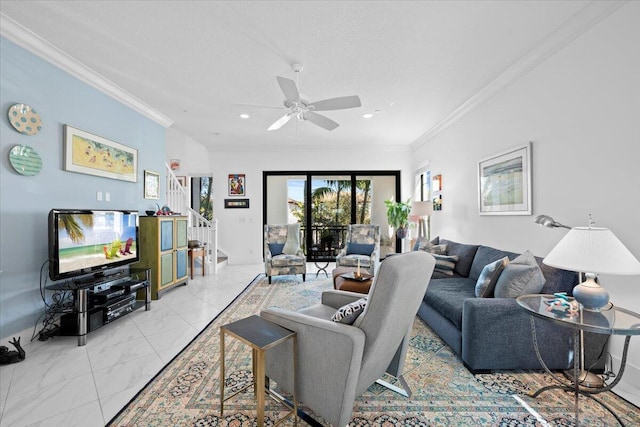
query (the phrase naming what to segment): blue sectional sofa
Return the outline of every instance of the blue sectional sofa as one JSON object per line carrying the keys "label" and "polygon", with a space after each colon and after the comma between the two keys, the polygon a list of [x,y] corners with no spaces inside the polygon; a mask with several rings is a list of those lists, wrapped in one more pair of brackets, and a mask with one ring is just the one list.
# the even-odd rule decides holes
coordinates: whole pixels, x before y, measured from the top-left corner
{"label": "blue sectional sofa", "polygon": [[[484,267],[488,264],[507,256],[512,261],[518,254],[480,245],[463,244],[443,239],[435,239],[432,243],[446,245],[446,255],[458,258],[452,273],[445,274],[438,271],[434,272],[418,313],[421,318],[460,356],[467,368],[474,372],[492,370],[541,369],[534,348],[529,314],[518,305],[515,298],[481,298],[475,296],[475,285]],[[573,330],[542,319],[535,319],[535,325],[539,348],[545,362],[550,369],[566,369],[573,366]],[[535,257],[546,280],[540,293],[568,292],[569,296],[578,279],[576,273],[558,269],[542,264],[541,258]],[[596,363],[606,343],[606,336],[586,333],[585,338],[585,357],[587,364],[601,370],[604,363]]]}

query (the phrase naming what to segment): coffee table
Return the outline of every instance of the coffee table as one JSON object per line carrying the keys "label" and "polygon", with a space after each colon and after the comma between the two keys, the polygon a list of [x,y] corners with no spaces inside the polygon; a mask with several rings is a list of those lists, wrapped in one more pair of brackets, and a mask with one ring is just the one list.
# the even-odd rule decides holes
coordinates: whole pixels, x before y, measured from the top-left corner
{"label": "coffee table", "polygon": [[361,278],[354,277],[357,271],[357,267],[338,267],[332,271],[334,289],[356,292],[366,294],[368,293],[373,282],[374,276],[366,272],[366,269],[361,269]]}

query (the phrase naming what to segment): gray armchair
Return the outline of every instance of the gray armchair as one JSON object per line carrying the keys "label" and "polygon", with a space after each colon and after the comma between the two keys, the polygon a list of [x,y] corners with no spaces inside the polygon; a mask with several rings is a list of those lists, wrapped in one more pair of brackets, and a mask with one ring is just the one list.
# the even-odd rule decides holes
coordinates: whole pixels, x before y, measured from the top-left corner
{"label": "gray armchair", "polygon": [[[297,332],[298,352],[297,399],[334,426],[339,427],[345,426],[351,418],[354,401],[386,372],[404,381],[401,376],[412,326],[421,301],[426,291],[435,263],[434,257],[424,251],[403,254],[389,258],[382,263],[369,293],[366,307],[351,325],[332,321],[331,316],[341,307],[362,298],[362,294],[332,290],[324,292],[320,303],[297,312],[276,308],[270,308],[262,311],[261,316],[284,327]],[[285,390],[293,390],[291,358],[292,345],[287,343],[269,350],[266,356],[266,375]]]}
{"label": "gray armchair", "polygon": [[336,258],[336,267],[357,267],[358,262],[362,268],[367,270],[374,275],[378,268],[380,260],[380,225],[356,224],[350,224],[347,229],[344,247],[340,251]]}
{"label": "gray armchair", "polygon": [[301,274],[304,282],[306,275],[306,258],[303,251],[300,246],[300,224],[269,225],[267,223],[264,227],[264,251],[265,273],[270,284],[273,276],[280,275],[292,275]]}

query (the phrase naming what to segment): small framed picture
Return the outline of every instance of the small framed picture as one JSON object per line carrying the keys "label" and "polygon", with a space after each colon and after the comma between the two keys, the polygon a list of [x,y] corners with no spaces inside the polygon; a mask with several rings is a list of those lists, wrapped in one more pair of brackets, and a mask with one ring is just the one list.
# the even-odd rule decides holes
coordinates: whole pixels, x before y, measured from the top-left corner
{"label": "small framed picture", "polygon": [[160,174],[156,172],[152,171],[144,170],[144,199],[159,199],[160,183]]}
{"label": "small framed picture", "polygon": [[187,181],[187,180],[186,176],[176,176],[176,178],[182,187],[186,187]]}
{"label": "small framed picture", "polygon": [[227,208],[249,208],[249,199],[225,199],[224,202],[224,207]]}
{"label": "small framed picture", "polygon": [[228,174],[228,196],[245,196],[246,193],[245,188],[246,181],[245,180],[245,174]]}

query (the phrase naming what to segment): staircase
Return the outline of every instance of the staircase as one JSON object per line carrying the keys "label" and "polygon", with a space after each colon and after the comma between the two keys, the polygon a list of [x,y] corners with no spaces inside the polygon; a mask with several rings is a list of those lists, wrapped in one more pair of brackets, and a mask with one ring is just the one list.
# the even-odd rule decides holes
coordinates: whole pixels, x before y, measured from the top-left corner
{"label": "staircase", "polygon": [[[216,275],[218,270],[218,266],[226,264],[226,256],[218,251],[218,220],[209,221],[189,206],[189,195],[186,188],[182,186],[168,164],[165,164],[166,170],[166,204],[175,212],[188,217],[188,240],[199,240],[202,245],[206,245],[205,260],[205,264],[203,268],[206,273],[210,272]],[[219,264],[218,260],[221,254],[224,258],[224,262]]]}

